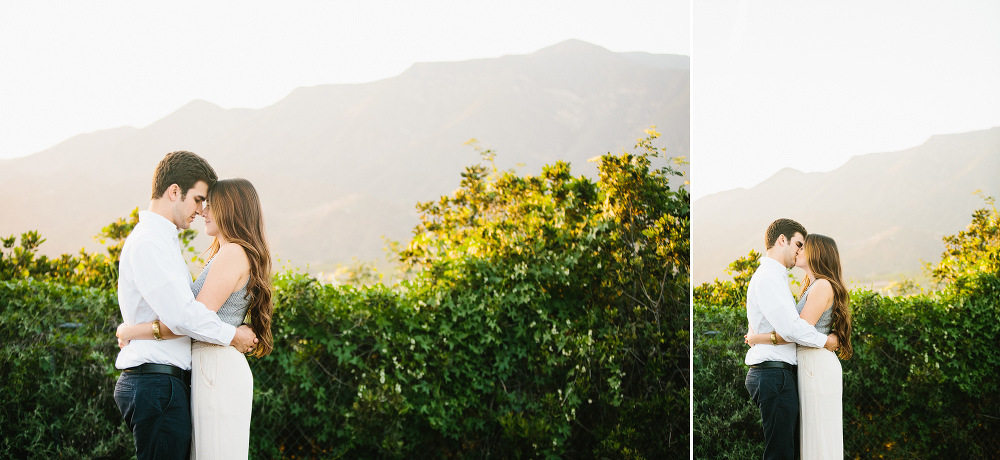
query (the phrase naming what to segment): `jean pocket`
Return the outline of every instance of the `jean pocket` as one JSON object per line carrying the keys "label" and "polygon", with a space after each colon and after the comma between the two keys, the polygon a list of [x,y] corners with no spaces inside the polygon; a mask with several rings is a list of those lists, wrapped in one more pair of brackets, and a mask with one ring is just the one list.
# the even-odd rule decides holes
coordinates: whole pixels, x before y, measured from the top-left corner
{"label": "jean pocket", "polygon": [[120,394],[124,395],[126,394],[130,395],[135,392],[135,381],[133,377],[129,374],[123,372],[119,378],[116,382],[114,392],[116,395]]}
{"label": "jean pocket", "polygon": [[130,420],[134,408],[134,404],[136,389],[134,378],[123,373],[123,374],[116,383],[113,395],[116,404],[121,414],[125,417],[126,421]]}
{"label": "jean pocket", "polygon": [[173,398],[173,391],[172,376],[164,374],[151,374],[144,380],[143,385],[146,395],[152,399],[154,408],[162,413],[166,411]]}
{"label": "jean pocket", "polygon": [[760,381],[759,375],[752,370],[750,370],[747,375],[745,381],[745,387],[750,395],[752,399],[756,400],[756,395],[758,392]]}

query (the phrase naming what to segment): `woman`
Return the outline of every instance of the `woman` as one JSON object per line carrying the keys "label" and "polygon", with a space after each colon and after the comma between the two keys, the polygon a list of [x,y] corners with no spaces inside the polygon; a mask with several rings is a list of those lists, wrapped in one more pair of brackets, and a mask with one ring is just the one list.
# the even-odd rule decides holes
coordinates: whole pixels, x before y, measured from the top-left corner
{"label": "woman", "polygon": [[[800,451],[802,460],[827,459],[843,459],[842,370],[840,362],[835,354],[827,349],[797,346],[798,374],[798,392],[800,404]],[[849,359],[853,353],[850,337],[852,328],[848,293],[842,278],[842,272],[838,249],[833,239],[820,234],[811,234],[806,237],[803,249],[796,258],[795,265],[805,271],[806,275],[800,299],[796,307],[802,319],[815,326],[820,333],[827,334],[832,330],[838,337],[840,359]],[[771,334],[749,334],[745,341],[750,345],[771,343]],[[777,335],[778,343],[789,343]]]}
{"label": "woman", "polygon": [[[254,187],[244,179],[224,179],[217,182],[207,193],[207,204],[203,212],[207,234],[215,238],[207,253],[211,258],[192,287],[197,300],[218,314],[223,321],[238,326],[249,316],[251,326],[259,341],[253,355],[259,357],[269,354],[273,347],[270,326],[273,305],[270,278],[271,259],[266,239],[260,202]],[[192,382],[191,403],[192,425],[192,458],[203,459],[228,458],[248,458],[253,381],[245,356],[235,348],[196,341],[192,341]],[[125,346],[131,340],[151,340],[157,328],[162,340],[180,337],[158,321],[128,326],[122,325],[118,328],[119,346]]]}

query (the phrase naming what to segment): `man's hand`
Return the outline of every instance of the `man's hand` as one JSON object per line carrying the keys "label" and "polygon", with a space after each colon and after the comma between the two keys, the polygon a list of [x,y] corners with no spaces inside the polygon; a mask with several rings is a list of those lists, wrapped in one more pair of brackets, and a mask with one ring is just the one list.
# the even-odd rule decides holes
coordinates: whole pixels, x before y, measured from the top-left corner
{"label": "man's hand", "polygon": [[128,345],[130,341],[121,337],[122,333],[121,332],[123,327],[127,327],[125,323],[121,323],[118,327],[116,331],[116,335],[119,348],[123,348]]}
{"label": "man's hand", "polygon": [[236,329],[236,333],[231,343],[234,347],[242,353],[248,353],[253,351],[258,341],[256,336],[250,327],[245,324],[240,326]]}
{"label": "man's hand", "polygon": [[832,352],[836,353],[839,348],[839,341],[836,335],[832,333],[827,336],[827,341],[824,347]]}

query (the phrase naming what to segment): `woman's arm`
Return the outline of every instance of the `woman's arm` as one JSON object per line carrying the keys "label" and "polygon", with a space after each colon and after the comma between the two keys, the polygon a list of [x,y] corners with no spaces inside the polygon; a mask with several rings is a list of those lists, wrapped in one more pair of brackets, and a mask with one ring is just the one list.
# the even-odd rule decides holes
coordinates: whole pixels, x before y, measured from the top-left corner
{"label": "woman's arm", "polygon": [[809,294],[800,316],[804,320],[814,327],[820,317],[826,310],[832,306],[833,296],[833,291],[832,286],[828,280],[820,279],[815,281],[809,291]]}
{"label": "woman's arm", "polygon": [[[153,322],[146,322],[133,325],[122,324],[118,326],[116,334],[118,341],[119,347],[122,348],[127,345],[132,340],[151,340],[155,339],[153,329]],[[165,340],[181,337],[181,335],[176,334],[161,322],[158,326],[161,338]]]}
{"label": "woman's arm", "polygon": [[[771,333],[761,333],[759,334],[749,334],[745,335],[745,343],[752,347],[757,344],[772,344],[771,337]],[[780,334],[774,333],[776,340],[774,344],[783,344],[792,343],[783,339]]]}
{"label": "woman's arm", "polygon": [[[819,318],[832,303],[833,293],[831,284],[827,280],[821,279],[813,283],[802,311],[800,317],[814,327]],[[745,343],[751,347],[757,344],[783,344],[792,343],[783,339],[779,334],[775,333],[775,342],[772,342],[770,333],[763,333],[759,334],[749,334],[745,335]]]}
{"label": "woman's arm", "polygon": [[238,290],[248,281],[250,265],[244,249],[237,244],[231,243],[223,246],[214,257],[211,269],[206,277],[205,282],[196,299],[212,311],[217,312],[233,292]]}

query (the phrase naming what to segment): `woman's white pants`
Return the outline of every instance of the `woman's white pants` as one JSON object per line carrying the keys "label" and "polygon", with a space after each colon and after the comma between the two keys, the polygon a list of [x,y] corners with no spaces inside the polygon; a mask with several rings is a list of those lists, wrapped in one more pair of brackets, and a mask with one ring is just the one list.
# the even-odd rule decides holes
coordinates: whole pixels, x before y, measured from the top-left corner
{"label": "woman's white pants", "polygon": [[248,459],[249,434],[253,393],[253,378],[246,357],[232,346],[223,346],[193,341],[192,346],[191,410],[192,420],[191,460]]}
{"label": "woman's white pants", "polygon": [[802,460],[833,459],[844,460],[843,433],[842,396],[843,392],[842,369],[840,361],[834,353],[824,348],[813,348],[798,346],[797,350],[798,372],[798,390],[800,406],[800,450]]}

